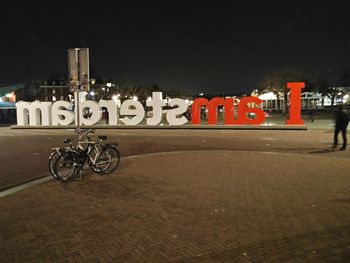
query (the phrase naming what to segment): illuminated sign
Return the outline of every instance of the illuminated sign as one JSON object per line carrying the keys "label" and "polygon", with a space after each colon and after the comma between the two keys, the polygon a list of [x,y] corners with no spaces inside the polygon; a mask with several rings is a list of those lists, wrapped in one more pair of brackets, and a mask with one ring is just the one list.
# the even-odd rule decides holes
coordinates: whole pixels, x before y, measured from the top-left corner
{"label": "illuminated sign", "polygon": [[[263,102],[259,98],[251,96],[242,98],[237,107],[237,118],[234,118],[234,100],[231,98],[214,98],[209,101],[204,98],[198,98],[194,100],[191,108],[192,116],[191,125],[200,125],[200,112],[202,107],[206,107],[208,111],[208,124],[213,125],[217,124],[217,108],[221,105],[224,109],[224,121],[225,125],[258,125],[263,123],[265,119],[265,115],[263,110],[257,107],[253,108],[249,105],[254,105],[258,106]],[[138,100],[129,99],[120,104],[113,100],[101,100],[98,102],[86,100],[80,103],[79,113],[81,125],[96,125],[102,118],[102,108],[107,108],[109,119],[109,125],[119,125],[121,121],[125,125],[138,125],[145,119],[146,112],[142,104]],[[73,109],[73,104],[67,101],[45,102],[35,101],[37,102],[21,102],[17,103],[17,126],[36,126],[40,125],[47,126],[69,125],[76,124],[77,116],[78,113],[69,109]],[[286,85],[290,91],[289,96],[289,119],[285,120],[287,125],[303,125],[304,123],[301,117],[301,91],[304,87],[304,82],[293,82]],[[189,106],[185,99],[176,98],[169,101],[168,104],[172,108],[166,111],[165,116],[169,125],[185,125],[189,120],[183,115]],[[146,106],[151,108],[151,117],[146,117],[146,125],[158,125],[162,122],[163,109],[166,105],[161,92],[152,92],[152,99],[146,101]],[[248,113],[255,113],[254,120],[248,117]],[[83,114],[87,109],[89,113],[87,117]]]}

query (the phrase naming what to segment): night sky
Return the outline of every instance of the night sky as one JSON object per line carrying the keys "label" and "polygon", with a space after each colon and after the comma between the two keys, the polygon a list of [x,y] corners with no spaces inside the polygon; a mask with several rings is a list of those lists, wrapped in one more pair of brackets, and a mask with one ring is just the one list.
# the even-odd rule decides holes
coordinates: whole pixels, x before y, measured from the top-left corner
{"label": "night sky", "polygon": [[213,1],[209,3],[188,1],[130,1],[93,1],[93,4],[86,2],[42,1],[12,1],[11,5],[2,3],[0,18],[0,82],[22,82],[37,78],[44,78],[55,71],[67,75],[67,48],[88,47],[90,51],[90,63],[95,74],[107,79],[138,84],[156,84],[165,90],[178,89],[190,92],[221,93],[233,93],[249,91],[257,87],[267,73],[286,67],[302,69],[319,78],[334,79],[346,69],[350,69],[350,5],[345,1],[243,1]]}

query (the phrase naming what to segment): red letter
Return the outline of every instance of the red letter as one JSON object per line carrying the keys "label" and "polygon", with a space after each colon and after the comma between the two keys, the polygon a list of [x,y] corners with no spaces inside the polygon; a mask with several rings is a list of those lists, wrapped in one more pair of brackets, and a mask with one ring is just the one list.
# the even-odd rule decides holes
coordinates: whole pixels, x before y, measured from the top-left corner
{"label": "red letter", "polygon": [[305,123],[304,122],[301,118],[301,90],[305,87],[305,83],[303,82],[288,82],[286,87],[290,89],[290,94],[289,99],[290,103],[289,110],[289,118],[286,123],[288,125],[302,125]]}
{"label": "red letter", "polygon": [[195,99],[192,105],[192,124],[200,124],[200,111],[202,106],[207,106],[208,110],[208,123],[209,125],[213,125],[217,124],[217,107],[220,105],[224,106],[225,114],[225,123],[226,125],[230,124],[234,124],[234,113],[233,115],[234,107],[234,102],[232,98],[225,99],[223,98],[215,97],[208,102],[208,100],[204,98]]}
{"label": "red letter", "polygon": [[[265,119],[265,115],[264,111],[259,108],[251,108],[247,107],[249,103],[253,103],[258,105],[263,101],[257,97],[249,96],[250,97],[245,97],[241,99],[238,105],[238,124],[251,124],[249,125],[255,124],[259,125],[259,124],[263,123]],[[246,114],[248,113],[255,113],[257,118],[253,119],[247,118]]]}
{"label": "red letter", "polygon": [[208,100],[204,98],[198,98],[194,100],[192,106],[192,119],[191,123],[194,124],[199,125],[200,123],[200,114],[201,108],[202,106],[206,106],[208,104]]}
{"label": "red letter", "polygon": [[225,107],[224,105],[225,111],[225,125],[231,125],[235,124],[234,115],[234,99],[232,98],[226,98],[225,101]]}
{"label": "red letter", "polygon": [[225,99],[217,97],[211,99],[208,104],[208,123],[209,125],[213,125],[217,124],[217,107],[220,105],[225,105]]}

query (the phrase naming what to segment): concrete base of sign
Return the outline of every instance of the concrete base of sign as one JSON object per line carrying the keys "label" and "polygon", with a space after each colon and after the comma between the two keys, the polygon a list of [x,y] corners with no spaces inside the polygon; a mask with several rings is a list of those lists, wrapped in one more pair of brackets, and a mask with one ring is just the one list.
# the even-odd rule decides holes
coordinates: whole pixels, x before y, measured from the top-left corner
{"label": "concrete base of sign", "polygon": [[[91,129],[89,128],[96,129],[196,129],[225,130],[307,130],[307,125],[183,125],[179,126],[161,125],[154,126],[150,125],[138,125],[134,126],[130,125],[131,126],[123,125],[94,125],[92,126],[81,126],[82,129]],[[78,127],[74,125],[62,126],[24,126],[12,125],[10,129],[74,129]]]}

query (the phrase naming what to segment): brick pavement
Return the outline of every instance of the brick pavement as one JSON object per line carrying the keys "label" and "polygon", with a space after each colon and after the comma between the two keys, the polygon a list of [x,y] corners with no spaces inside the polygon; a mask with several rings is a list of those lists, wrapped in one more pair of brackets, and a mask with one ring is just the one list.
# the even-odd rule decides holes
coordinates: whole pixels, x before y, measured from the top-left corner
{"label": "brick pavement", "polygon": [[101,177],[89,174],[82,180],[63,184],[55,181],[48,182],[0,199],[0,262],[348,262],[350,255],[350,163],[348,158],[337,156],[268,152],[207,150],[152,154],[122,160],[120,168],[115,174]]}
{"label": "brick pavement", "polygon": [[[233,130],[221,131],[170,130],[96,130],[98,134],[108,135],[109,141],[115,142],[119,142],[121,150],[122,156],[127,156],[137,154],[185,150],[219,150],[223,149],[227,150],[244,151],[266,151],[310,154],[334,157],[346,157],[350,158],[350,151],[340,152],[328,152],[324,150],[331,145],[332,135],[332,130],[327,129],[325,130],[291,131],[241,131]],[[33,179],[49,175],[47,165],[48,157],[52,147],[63,146],[62,141],[64,138],[73,137],[73,131],[67,130],[12,130],[8,128],[0,128],[0,190]]]}

